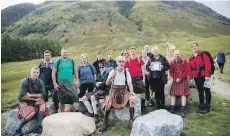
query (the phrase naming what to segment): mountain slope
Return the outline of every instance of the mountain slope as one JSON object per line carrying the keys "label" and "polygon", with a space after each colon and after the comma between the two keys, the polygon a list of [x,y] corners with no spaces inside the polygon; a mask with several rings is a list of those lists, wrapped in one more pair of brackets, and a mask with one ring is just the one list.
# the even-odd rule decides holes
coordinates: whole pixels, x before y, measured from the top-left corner
{"label": "mountain slope", "polygon": [[12,6],[11,6],[2,10],[1,13],[1,22],[2,26],[1,27],[3,28],[8,26],[16,22],[33,11],[34,10],[36,9],[36,5],[29,3],[21,3],[23,4],[19,4]]}
{"label": "mountain slope", "polygon": [[68,46],[94,46],[105,49],[116,46],[116,48],[123,48],[132,45],[140,45],[152,43],[164,42],[171,39],[189,37],[188,40],[194,40],[198,37],[213,37],[221,35],[230,35],[230,20],[218,14],[202,4],[195,2],[179,2],[175,1],[169,2],[151,2],[153,1],[143,2],[139,1],[135,2],[118,2],[114,1],[106,2],[105,1],[95,2],[49,2],[38,8],[23,18],[14,25],[7,28],[3,35],[18,35],[30,39],[35,37],[48,38],[59,41],[62,44]]}

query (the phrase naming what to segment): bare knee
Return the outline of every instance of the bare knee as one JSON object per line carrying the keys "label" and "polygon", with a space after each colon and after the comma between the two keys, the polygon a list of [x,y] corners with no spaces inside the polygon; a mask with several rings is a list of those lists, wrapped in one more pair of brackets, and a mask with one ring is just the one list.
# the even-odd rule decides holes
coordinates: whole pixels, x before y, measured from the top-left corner
{"label": "bare knee", "polygon": [[43,104],[39,106],[39,111],[45,111],[46,107],[46,106],[47,105]]}
{"label": "bare knee", "polygon": [[95,96],[91,96],[90,100],[91,98],[91,102],[95,102],[96,101],[96,97]]}

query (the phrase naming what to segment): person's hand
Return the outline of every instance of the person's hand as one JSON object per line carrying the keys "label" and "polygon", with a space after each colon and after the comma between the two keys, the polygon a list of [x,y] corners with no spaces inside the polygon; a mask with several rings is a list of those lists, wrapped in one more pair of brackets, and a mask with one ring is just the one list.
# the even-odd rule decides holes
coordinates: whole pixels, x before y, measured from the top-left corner
{"label": "person's hand", "polygon": [[180,78],[177,78],[176,81],[178,84],[180,82]]}
{"label": "person's hand", "polygon": [[54,88],[57,92],[58,91],[60,87],[59,86],[58,84],[54,84]]}
{"label": "person's hand", "polygon": [[146,84],[145,79],[143,79],[142,82],[145,87]]}
{"label": "person's hand", "polygon": [[27,96],[30,97],[31,97],[31,94],[27,92]]}
{"label": "person's hand", "polygon": [[80,88],[80,84],[79,80],[76,80],[76,85],[79,89]]}
{"label": "person's hand", "polygon": [[113,77],[115,77],[117,72],[115,71],[113,71],[111,75]]}
{"label": "person's hand", "polygon": [[209,77],[205,77],[205,80],[209,80],[211,78]]}
{"label": "person's hand", "polygon": [[130,95],[133,96],[134,96],[134,92],[130,92]]}
{"label": "person's hand", "polygon": [[36,98],[35,101],[37,102],[43,100],[40,98]]}

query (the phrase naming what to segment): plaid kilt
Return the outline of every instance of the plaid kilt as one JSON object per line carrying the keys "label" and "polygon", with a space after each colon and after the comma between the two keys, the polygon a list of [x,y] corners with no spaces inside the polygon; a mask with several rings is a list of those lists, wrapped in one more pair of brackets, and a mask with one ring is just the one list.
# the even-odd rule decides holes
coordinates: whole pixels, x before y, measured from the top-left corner
{"label": "plaid kilt", "polygon": [[185,78],[178,83],[175,81],[173,81],[170,89],[170,93],[168,93],[172,96],[182,96],[182,95],[186,96],[190,96],[191,95],[191,91],[190,93],[189,88],[187,78]]}
{"label": "plaid kilt", "polygon": [[[17,116],[18,119],[25,119],[29,114],[33,112],[37,113],[39,110],[39,105],[46,104],[45,101],[40,101],[36,102],[34,106],[30,106],[26,103],[20,103],[18,107],[18,111]],[[46,106],[45,113],[44,117],[45,117],[49,116],[49,112],[47,107]]]}
{"label": "plaid kilt", "polygon": [[59,87],[60,87],[58,91],[58,98],[61,104],[73,104],[74,102],[78,102],[79,100],[78,101],[78,96],[76,87],[73,82],[59,82]]}
{"label": "plaid kilt", "polygon": [[[126,86],[124,85],[114,85],[112,89],[110,90],[109,95],[108,95],[105,97],[103,102],[101,108],[107,110],[111,109],[112,107],[118,109],[125,107],[127,105],[128,101],[130,105],[134,105],[135,101],[135,100],[134,96],[130,96],[129,92],[126,90]],[[116,92],[119,91],[123,94],[123,98],[124,98],[122,103],[120,104],[117,103],[115,99],[116,95]]]}

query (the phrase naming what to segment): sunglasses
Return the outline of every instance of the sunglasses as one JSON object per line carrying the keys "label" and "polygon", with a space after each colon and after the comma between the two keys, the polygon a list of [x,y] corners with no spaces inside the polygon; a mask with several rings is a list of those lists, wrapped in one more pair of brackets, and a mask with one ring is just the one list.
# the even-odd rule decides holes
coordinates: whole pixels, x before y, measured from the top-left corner
{"label": "sunglasses", "polygon": [[105,68],[103,67],[98,67],[101,68]]}

